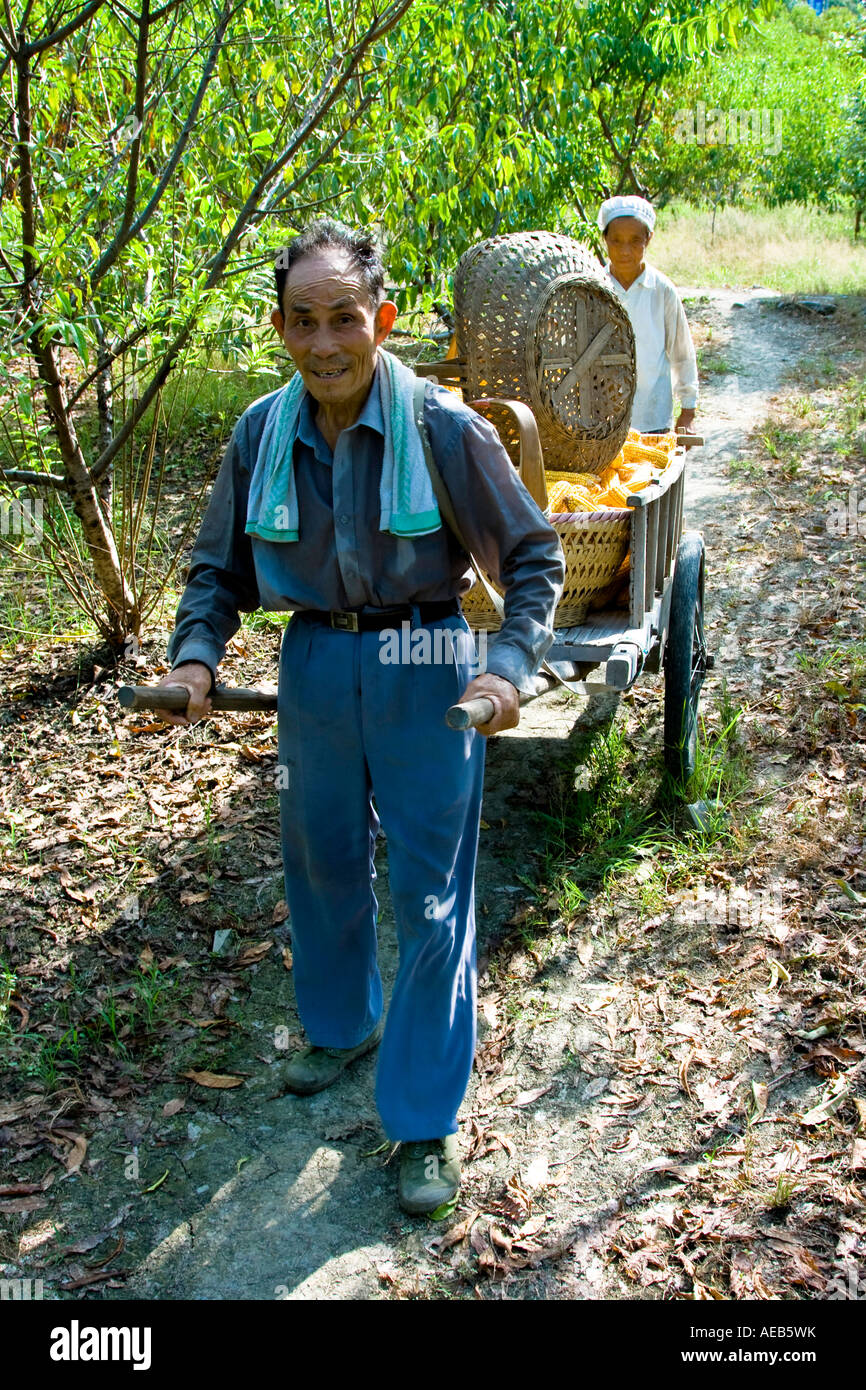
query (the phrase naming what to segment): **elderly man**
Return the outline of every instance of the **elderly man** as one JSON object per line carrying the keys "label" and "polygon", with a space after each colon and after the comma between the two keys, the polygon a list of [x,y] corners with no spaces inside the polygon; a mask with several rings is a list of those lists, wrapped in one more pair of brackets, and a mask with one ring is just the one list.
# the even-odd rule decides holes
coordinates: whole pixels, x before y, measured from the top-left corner
{"label": "elderly man", "polygon": [[[457,700],[487,695],[496,711],[483,736],[518,725],[518,702],[552,641],[552,620],[565,572],[558,538],[519,480],[492,427],[448,392],[429,384],[420,399],[416,377],[383,347],[398,312],[384,294],[384,272],[371,240],[325,220],[302,232],[277,257],[274,327],[298,370],[287,386],[249,406],[234,430],[197,541],[169,652],[174,667],[165,682],[189,689],[188,721],[206,716],[215,671],[243,610],[293,610],[281,649],[278,712],[281,826],[286,898],[290,909],[297,1008],[311,1045],[282,1066],[282,1087],[307,1095],[334,1083],[348,1064],[380,1044],[375,1097],[388,1138],[402,1142],[398,1198],[408,1212],[428,1212],[455,1196],[459,1186],[457,1114],[468,1084],[475,1046],[476,967],[473,897],[485,744],[475,731],[456,733],[444,724],[445,709]],[[505,588],[505,621],[482,674],[458,598],[470,585],[466,554],[442,521],[423,457],[431,447],[467,542],[480,563]],[[380,819],[385,831],[400,960],[385,1027],[377,958],[373,850]],[[422,628],[452,643],[454,660],[441,660],[442,643],[414,641]],[[411,630],[400,661],[382,638]]]}
{"label": "elderly man", "polygon": [[634,195],[622,195],[606,200],[599,209],[598,224],[604,236],[609,259],[607,268],[613,289],[624,302],[634,330],[636,350],[636,388],[630,425],[642,433],[664,434],[672,428],[674,394],[678,394],[682,408],[675,424],[678,432],[692,429],[698,392],[698,378],[696,356],[682,302],[674,284],[658,270],[646,264],[645,255],[655,226],[655,211],[647,199]]}

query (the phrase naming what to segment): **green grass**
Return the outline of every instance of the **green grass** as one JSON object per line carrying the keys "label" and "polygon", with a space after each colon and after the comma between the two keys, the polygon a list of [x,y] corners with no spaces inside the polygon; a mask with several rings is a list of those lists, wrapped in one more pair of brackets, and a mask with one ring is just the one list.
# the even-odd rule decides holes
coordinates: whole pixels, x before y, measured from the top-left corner
{"label": "green grass", "polygon": [[697,349],[697,360],[699,371],[709,375],[726,375],[736,371],[735,365],[721,353],[704,346]]}
{"label": "green grass", "polygon": [[5,962],[0,961],[0,1037],[10,1031],[9,1012],[12,997],[17,985],[17,978]]}
{"label": "green grass", "polygon": [[[587,886],[606,882],[634,862],[637,850],[651,842],[651,810],[638,798],[630,794],[626,772],[628,749],[623,728],[612,719],[604,730],[574,751],[580,763],[576,774],[567,766],[554,777],[549,811],[535,813],[546,838],[548,855],[560,861],[557,886],[564,912],[582,905]],[[584,851],[576,859],[571,852],[580,844]]]}
{"label": "green grass", "polygon": [[766,1199],[767,1204],[770,1209],[783,1210],[789,1207],[797,1187],[797,1178],[781,1174],[778,1177],[775,1189],[769,1192]]}
{"label": "green grass", "polygon": [[730,699],[726,683],[722,679],[717,702],[717,727],[710,728],[701,716],[701,735],[698,740],[696,768],[690,790],[692,800],[715,801],[727,809],[749,788],[751,778],[752,758],[742,734],[740,726],[745,710]]}
{"label": "green grass", "polygon": [[857,641],[840,645],[826,650],[804,651],[798,652],[795,657],[798,666],[809,676],[820,682],[820,696],[835,698],[845,705],[851,705],[858,709],[864,709],[863,701],[866,697],[866,641]]}
{"label": "green grass", "polygon": [[[766,469],[763,464],[747,455],[742,455],[729,460],[728,467],[731,475],[735,478],[739,477],[747,480],[766,480]],[[730,568],[734,570],[738,567],[734,565]]]}
{"label": "green grass", "polygon": [[681,203],[673,203],[659,210],[650,256],[651,262],[679,285],[744,288],[758,285],[786,294],[801,293],[860,294],[866,284],[866,238],[853,241],[853,218],[850,212],[831,213],[795,205],[771,209],[760,206],[746,208],[730,207],[718,211],[713,238],[711,212]]}
{"label": "green grass", "polygon": [[[649,758],[627,740],[623,725],[613,716],[607,725],[578,741],[552,781],[548,806],[535,814],[545,858],[540,896],[555,895],[559,914],[569,923],[581,915],[593,897],[612,907],[625,896],[642,919],[662,912],[670,891],[703,874],[708,864],[750,835],[751,821],[736,825],[731,811],[751,785],[752,758],[739,727],[744,711],[732,701],[723,681],[715,693],[711,716],[702,719],[696,771],[688,790],[688,799],[719,804],[704,830],[682,833],[683,790],[663,771],[658,753]],[[533,933],[530,918],[524,926],[536,950],[544,939]]]}
{"label": "green grass", "polygon": [[54,1034],[32,1030],[15,1034],[8,1023],[8,1009],[16,978],[8,969],[0,965],[0,1036],[5,1046],[4,1066],[40,1083],[49,1092],[66,1083],[70,1076],[80,1075],[89,1064],[103,1065],[112,1060],[134,1068],[138,1058],[156,1054],[162,1046],[158,1033],[170,1025],[177,1010],[185,1004],[193,989],[178,972],[162,972],[154,962],[147,968],[139,967],[128,988],[106,996],[96,1010],[91,1005],[91,978],[77,975],[73,965],[69,966],[70,994],[60,1002],[53,1017]]}

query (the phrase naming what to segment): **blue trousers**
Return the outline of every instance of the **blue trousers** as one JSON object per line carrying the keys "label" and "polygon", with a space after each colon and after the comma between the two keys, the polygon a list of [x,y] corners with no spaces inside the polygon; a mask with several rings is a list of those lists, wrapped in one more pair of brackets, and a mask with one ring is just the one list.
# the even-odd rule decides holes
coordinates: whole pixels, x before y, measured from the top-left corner
{"label": "blue trousers", "polygon": [[[338,632],[295,615],[285,631],[281,652],[278,719],[279,760],[288,784],[280,793],[282,851],[293,942],[293,972],[299,1015],[312,1045],[353,1048],[372,1032],[383,1010],[382,984],[377,964],[377,901],[373,889],[373,851],[380,818],[387,839],[390,885],[399,949],[399,965],[378,1057],[376,1101],[386,1134],[393,1141],[423,1140],[457,1132],[457,1113],[468,1084],[476,1041],[476,983],[474,883],[482,794],[485,740],[473,731],[458,733],[445,726],[444,715],[477,672],[472,640],[462,615],[420,624],[415,609],[411,635],[404,630],[398,661],[380,632]],[[430,656],[449,645],[457,660],[416,664],[423,626],[429,634]]]}

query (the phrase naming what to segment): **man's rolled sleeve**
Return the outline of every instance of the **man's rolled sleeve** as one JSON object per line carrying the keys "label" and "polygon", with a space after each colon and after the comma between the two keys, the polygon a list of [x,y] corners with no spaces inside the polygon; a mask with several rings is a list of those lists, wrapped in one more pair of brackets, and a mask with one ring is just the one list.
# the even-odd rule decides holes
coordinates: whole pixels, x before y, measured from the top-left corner
{"label": "man's rolled sleeve", "polygon": [[559,538],[519,478],[492,425],[477,414],[465,422],[458,445],[442,463],[442,469],[464,536],[481,568],[504,590],[505,619],[488,657],[487,670],[510,681],[522,694],[534,694],[533,677],[553,641],[553,620],[565,578],[565,564]]}
{"label": "man's rolled sleeve", "polygon": [[242,417],[235,429],[223,459],[192,555],[187,582],[177,612],[175,629],[168,646],[168,655],[172,668],[189,661],[200,662],[209,668],[214,677],[228,642],[240,626],[240,613],[254,611],[260,604],[250,540],[245,531],[250,472],[249,468],[245,421]]}

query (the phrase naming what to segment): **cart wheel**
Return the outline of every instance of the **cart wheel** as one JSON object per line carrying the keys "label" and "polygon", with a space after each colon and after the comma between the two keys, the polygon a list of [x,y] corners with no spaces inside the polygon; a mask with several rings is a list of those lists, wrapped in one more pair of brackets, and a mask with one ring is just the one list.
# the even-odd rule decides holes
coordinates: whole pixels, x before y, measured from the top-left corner
{"label": "cart wheel", "polygon": [[668,633],[664,656],[665,686],[664,730],[664,753],[666,768],[685,789],[696,771],[699,698],[708,663],[703,621],[704,597],[704,543],[699,533],[691,532],[685,535],[678,546],[672,585]]}

